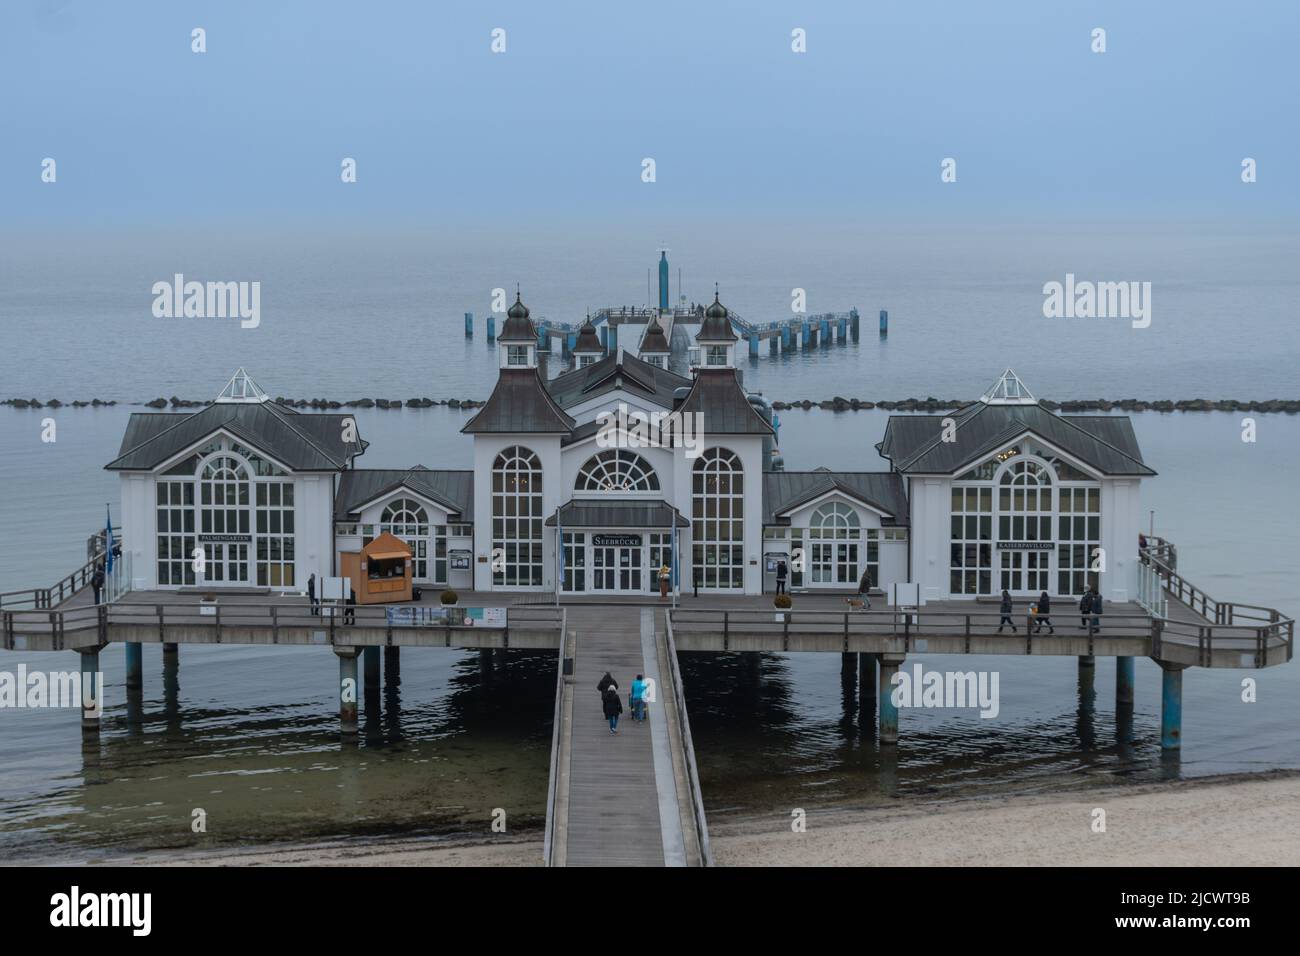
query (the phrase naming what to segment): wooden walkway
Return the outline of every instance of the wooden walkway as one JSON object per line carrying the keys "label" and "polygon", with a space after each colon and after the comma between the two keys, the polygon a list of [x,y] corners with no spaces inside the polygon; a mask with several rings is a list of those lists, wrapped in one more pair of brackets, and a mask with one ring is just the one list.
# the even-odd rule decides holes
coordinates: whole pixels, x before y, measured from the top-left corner
{"label": "wooden walkway", "polygon": [[[691,833],[685,832],[682,802],[685,763],[673,749],[680,746],[671,699],[670,675],[661,666],[663,642],[661,616],[655,609],[634,607],[571,607],[568,628],[576,637],[572,707],[562,719],[568,770],[560,776],[557,804],[565,815],[565,825],[557,829],[556,863],[569,866],[686,866],[700,863]],[[657,702],[650,706],[647,721],[635,722],[627,711],[620,717],[617,735],[611,734],[595,687],[607,670],[617,679],[625,709],[631,682],[639,672],[655,682]]]}

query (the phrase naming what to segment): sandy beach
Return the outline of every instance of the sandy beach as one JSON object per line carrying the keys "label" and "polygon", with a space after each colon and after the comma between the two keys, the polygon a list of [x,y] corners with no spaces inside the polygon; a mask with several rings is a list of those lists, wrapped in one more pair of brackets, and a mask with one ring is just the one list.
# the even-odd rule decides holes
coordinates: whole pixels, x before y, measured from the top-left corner
{"label": "sandy beach", "polygon": [[[1050,794],[945,802],[910,802],[887,808],[811,811],[805,833],[792,833],[786,819],[774,816],[725,821],[711,827],[714,855],[718,866],[999,866],[1275,866],[1300,864],[1300,838],[1288,822],[1300,814],[1300,774],[1279,773],[1101,789],[1087,793]],[[408,838],[357,843],[337,842],[231,850],[166,851],[102,859],[97,862],[145,865],[250,866],[352,865],[478,867],[540,866],[542,842],[537,834],[503,836],[489,843]],[[1094,809],[1105,810],[1105,832],[1093,831]]]}

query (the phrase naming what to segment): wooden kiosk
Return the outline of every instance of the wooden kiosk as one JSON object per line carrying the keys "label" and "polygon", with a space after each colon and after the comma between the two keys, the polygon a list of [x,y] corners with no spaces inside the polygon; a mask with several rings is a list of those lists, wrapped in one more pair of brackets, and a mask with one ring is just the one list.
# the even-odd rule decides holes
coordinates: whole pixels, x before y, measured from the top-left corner
{"label": "wooden kiosk", "polygon": [[408,602],[412,600],[412,552],[408,545],[390,533],[383,532],[358,552],[340,552],[340,563],[343,576],[351,580],[358,604],[373,604],[395,602]]}

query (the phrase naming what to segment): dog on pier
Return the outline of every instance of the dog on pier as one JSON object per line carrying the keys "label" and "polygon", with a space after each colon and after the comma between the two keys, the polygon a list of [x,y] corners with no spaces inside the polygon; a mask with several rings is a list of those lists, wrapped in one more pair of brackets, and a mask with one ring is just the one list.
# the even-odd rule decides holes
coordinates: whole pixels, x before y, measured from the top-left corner
{"label": "dog on pier", "polygon": [[864,612],[870,609],[870,603],[865,594],[857,598],[846,597],[845,602],[848,606],[850,610]]}

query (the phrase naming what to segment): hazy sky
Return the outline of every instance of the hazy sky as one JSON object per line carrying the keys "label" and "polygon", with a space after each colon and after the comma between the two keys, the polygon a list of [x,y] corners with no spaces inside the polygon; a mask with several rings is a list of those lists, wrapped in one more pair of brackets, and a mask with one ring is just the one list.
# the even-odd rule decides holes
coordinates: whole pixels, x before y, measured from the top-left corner
{"label": "hazy sky", "polygon": [[[5,0],[0,18],[0,229],[165,227],[231,220],[248,231],[337,218],[367,228],[393,223],[474,222],[489,229],[601,220],[652,229],[674,221],[698,230],[714,219],[1116,220],[1293,221],[1300,204],[1294,163],[1300,152],[1300,4],[1293,2],[866,2],[710,2],[474,3]],[[1258,183],[1240,182],[1242,157],[1258,160]],[[358,161],[358,183],[339,182],[343,157]],[[957,159],[957,183],[939,182],[944,157]],[[57,184],[41,183],[41,161],[57,160]],[[206,29],[207,53],[191,52],[193,27]],[[791,30],[807,31],[807,53],[791,52]],[[506,53],[491,53],[491,30],[506,30]],[[657,161],[657,182],[640,181],[644,157]],[[1106,29],[1106,53],[1090,50],[1095,26]]]}

